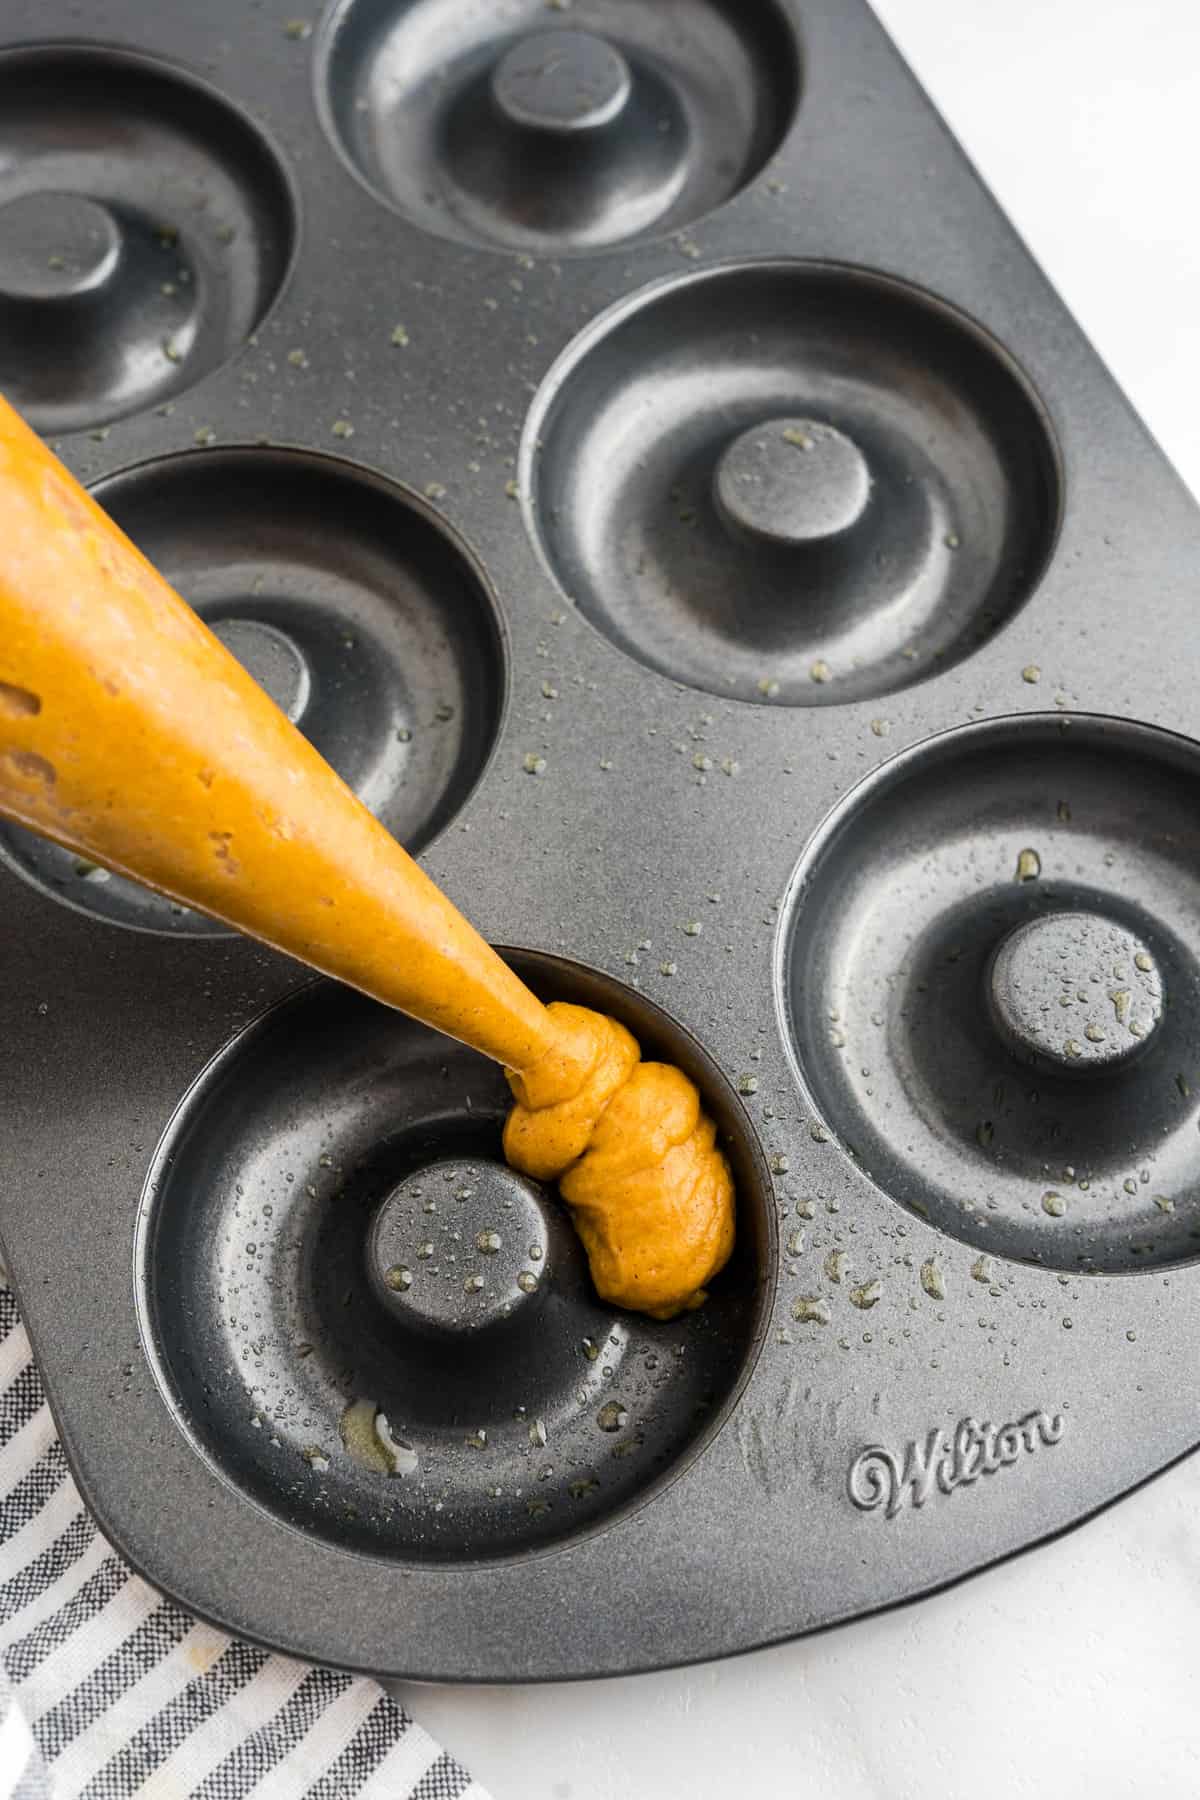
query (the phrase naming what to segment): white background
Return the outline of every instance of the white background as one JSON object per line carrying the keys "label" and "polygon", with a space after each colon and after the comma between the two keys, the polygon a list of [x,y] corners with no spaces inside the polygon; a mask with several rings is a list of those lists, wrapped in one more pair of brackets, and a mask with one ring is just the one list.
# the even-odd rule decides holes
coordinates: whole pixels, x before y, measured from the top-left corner
{"label": "white background", "polygon": [[[773,1800],[776,1795],[818,1800],[1194,1800],[1200,1793],[1200,1457],[1192,1459],[1074,1534],[927,1602],[799,1644],[689,1671],[603,1683],[483,1690],[405,1689],[405,1704],[503,1800]],[[1200,494],[1200,0],[876,0],[877,10],[969,153],[1193,491]]]}

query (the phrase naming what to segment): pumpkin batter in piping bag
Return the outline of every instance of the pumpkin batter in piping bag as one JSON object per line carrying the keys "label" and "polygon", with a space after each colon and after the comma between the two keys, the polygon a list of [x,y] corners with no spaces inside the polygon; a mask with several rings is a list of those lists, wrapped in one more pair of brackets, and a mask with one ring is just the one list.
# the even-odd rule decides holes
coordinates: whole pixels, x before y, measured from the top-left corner
{"label": "pumpkin batter in piping bag", "polygon": [[694,1084],[676,1068],[642,1061],[636,1041],[620,1023],[583,1007],[541,1003],[486,943],[20,418],[0,398],[0,812],[93,860],[197,908],[468,1044],[504,1065],[516,1101],[503,1135],[510,1164],[535,1178],[558,1181],[584,1245],[598,1292],[616,1304],[665,1318],[701,1302],[705,1284],[727,1261],[734,1241],[734,1184]]}

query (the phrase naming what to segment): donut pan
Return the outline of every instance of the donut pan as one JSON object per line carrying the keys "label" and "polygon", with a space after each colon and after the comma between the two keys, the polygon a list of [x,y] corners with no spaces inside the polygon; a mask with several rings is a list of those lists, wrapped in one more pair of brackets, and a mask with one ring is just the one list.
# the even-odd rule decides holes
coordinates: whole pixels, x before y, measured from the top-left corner
{"label": "donut pan", "polygon": [[9,826],[0,831],[0,1234],[73,1470],[108,1535],[157,1586],[241,1635],[325,1662],[427,1679],[550,1679],[642,1670],[749,1649],[920,1595],[1073,1524],[1194,1447],[1200,1424],[1186,1371],[1200,1354],[1200,770],[1192,600],[1200,517],[860,0],[344,0],[310,17],[231,0],[196,8],[10,0],[0,24],[0,384],[366,801],[540,993],[606,1007],[701,1084],[738,1174],[739,1248],[702,1311],[662,1325],[600,1303],[557,1199],[503,1166],[501,1073],[456,1045]]}

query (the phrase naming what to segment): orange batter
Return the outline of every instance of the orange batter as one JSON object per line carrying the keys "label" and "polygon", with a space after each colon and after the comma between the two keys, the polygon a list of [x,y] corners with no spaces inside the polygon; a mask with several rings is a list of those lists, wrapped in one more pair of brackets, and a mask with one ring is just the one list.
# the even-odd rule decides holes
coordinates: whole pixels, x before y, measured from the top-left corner
{"label": "orange batter", "polygon": [[636,1042],[617,1022],[575,1006],[543,1006],[366,809],[229,653],[7,404],[0,398],[0,813],[272,945],[503,1062],[517,1101],[504,1134],[511,1164],[543,1179],[558,1179],[588,1253],[596,1288],[616,1303],[665,1317],[699,1301],[704,1283],[726,1262],[733,1243],[733,1183],[693,1085],[677,1069],[641,1062]]}
{"label": "orange batter", "polygon": [[642,1062],[635,1038],[617,1021],[588,1009],[555,1002],[547,1009],[559,1028],[589,1059],[582,1079],[566,1078],[538,1063],[523,1072],[507,1073],[516,1101],[504,1131],[505,1156],[513,1166],[542,1180],[557,1179],[588,1255],[593,1282],[601,1296],[621,1306],[665,1319],[704,1301],[704,1285],[727,1261],[734,1243],[734,1189],[727,1162],[715,1145],[715,1126],[702,1110],[696,1085],[671,1065]]}

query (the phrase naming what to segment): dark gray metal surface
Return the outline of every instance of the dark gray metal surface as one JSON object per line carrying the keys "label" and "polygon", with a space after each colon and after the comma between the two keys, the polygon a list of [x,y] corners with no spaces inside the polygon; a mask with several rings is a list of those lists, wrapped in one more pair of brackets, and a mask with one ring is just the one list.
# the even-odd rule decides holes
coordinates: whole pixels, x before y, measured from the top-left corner
{"label": "dark gray metal surface", "polygon": [[[105,1530],[148,1575],[187,1606],[301,1655],[410,1677],[500,1679],[615,1673],[745,1649],[920,1594],[1076,1521],[1193,1446],[1200,859],[1189,625],[1200,521],[1193,505],[858,0],[337,8],[326,24],[236,5],[152,12],[113,0],[88,20],[64,0],[12,0],[0,25],[5,46],[104,44],[88,56],[0,56],[0,207],[33,191],[135,208],[188,253],[196,345],[125,386],[102,356],[123,341],[112,320],[76,365],[45,361],[46,429],[80,426],[60,447],[494,942],[517,946],[536,982],[615,1009],[698,1074],[738,1156],[743,1251],[709,1308],[667,1327],[606,1313],[583,1283],[573,1239],[538,1195],[506,1195],[545,1222],[546,1275],[518,1303],[480,1189],[503,1214],[494,1071],[247,944],[8,844],[0,884],[0,1231],[73,1467]],[[495,71],[517,37],[567,27],[617,46],[632,89],[584,131],[561,131],[557,70],[517,97]],[[0,253],[0,365],[86,299],[92,214],[56,202],[64,243],[52,293],[31,292],[29,216]],[[390,1261],[420,1167],[471,1163],[472,1250]],[[1071,914],[1079,1059],[1016,999],[1058,946],[1011,935],[1047,914]],[[1146,1004],[1140,1054],[1098,1064],[1087,1025],[1128,1029]],[[1093,967],[1114,932],[1161,1000]],[[238,201],[232,241],[196,236],[206,191]],[[64,82],[92,127],[63,165]],[[395,87],[408,32],[428,26],[410,94]],[[131,120],[160,121],[127,186]],[[782,525],[764,543],[760,494],[779,485]],[[614,1361],[568,1353],[606,1329]],[[137,297],[129,299],[127,346],[148,343]]]}

